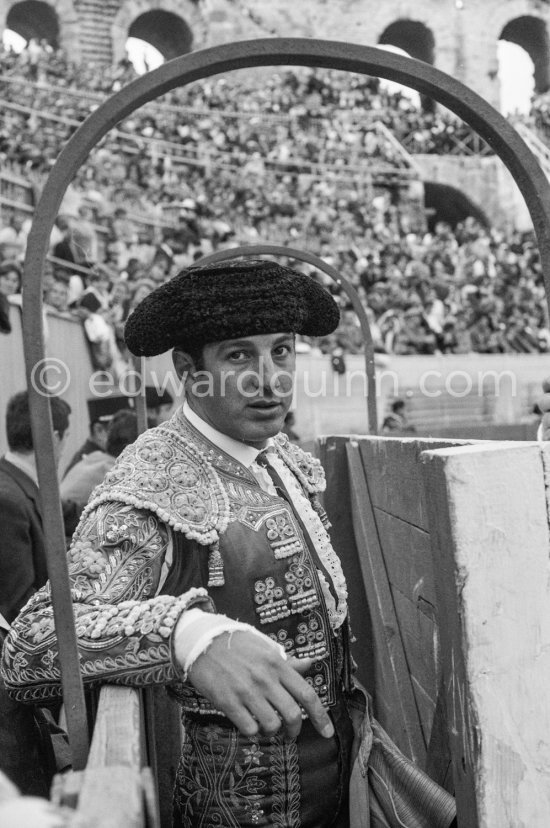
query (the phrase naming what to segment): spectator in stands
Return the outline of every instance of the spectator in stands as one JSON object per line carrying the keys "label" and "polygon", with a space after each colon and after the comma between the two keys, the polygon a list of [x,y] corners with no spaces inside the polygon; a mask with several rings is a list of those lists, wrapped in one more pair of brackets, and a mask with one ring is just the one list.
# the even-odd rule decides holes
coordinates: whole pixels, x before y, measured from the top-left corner
{"label": "spectator in stands", "polygon": [[174,404],[174,400],[170,392],[165,389],[159,391],[155,386],[146,386],[145,392],[146,402],[148,427],[153,427],[161,424],[170,418]]}
{"label": "spectator in stands", "polygon": [[485,315],[480,315],[470,327],[469,331],[473,350],[479,353],[502,353],[507,350],[505,344],[502,332],[494,323],[490,317]]}
{"label": "spectator in stands", "polygon": [[89,420],[89,435],[84,443],[71,458],[65,470],[64,476],[86,455],[100,451],[105,452],[107,448],[108,427],[115,414],[121,410],[128,410],[130,406],[130,399],[123,395],[111,395],[100,398],[96,397],[87,400],[87,404]]}
{"label": "spectator in stands", "polygon": [[112,326],[114,330],[116,344],[121,354],[125,355],[126,351],[123,335],[124,325],[129,313],[131,288],[126,280],[119,278],[112,285],[109,294],[109,304],[108,309],[105,313],[105,320]]}
{"label": "spectator in stands", "polygon": [[354,354],[362,352],[363,348],[363,338],[361,328],[357,316],[353,310],[344,309],[341,314],[341,321],[334,335],[337,345],[341,347],[346,353]]}
{"label": "spectator in stands", "polygon": [[455,315],[454,328],[455,343],[456,343],[452,352],[455,353],[470,353],[474,350],[472,341],[471,330],[468,325],[466,313],[462,311],[457,311]]}
{"label": "spectator in stands", "polygon": [[135,441],[138,435],[136,415],[134,411],[126,410],[119,410],[111,418],[107,428],[105,450],[99,449],[83,455],[81,459],[71,467],[62,480],[60,490],[62,499],[71,501],[77,504],[80,513],[84,507],[94,488],[102,482],[105,476],[114,464],[115,460],[126,446]]}
{"label": "spectator in stands", "polygon": [[410,433],[416,431],[415,427],[408,422],[406,411],[406,403],[402,398],[392,401],[390,413],[384,418],[382,426],[382,433],[386,434],[399,433]]}
{"label": "spectator in stands", "polygon": [[71,223],[71,246],[76,263],[85,267],[90,267],[99,261],[99,244],[96,230],[94,225],[95,219],[95,214],[93,206],[87,203],[83,203],[78,207],[77,216]]}
{"label": "spectator in stands", "polygon": [[[423,152],[449,152],[471,140],[470,128],[443,112],[426,112],[399,94],[390,94],[381,85],[331,71],[297,68],[254,82],[250,77],[210,80],[173,92],[154,111],[135,113],[119,128],[140,143],[139,153],[127,154],[115,137],[93,152],[73,183],[83,209],[65,234],[55,255],[87,264],[101,256],[132,282],[134,267],[158,284],[202,254],[227,245],[265,241],[302,246],[324,257],[360,288],[380,328],[384,350],[402,349],[410,324],[403,312],[420,299],[425,315],[422,326],[436,338],[435,350],[465,352],[470,329],[476,347],[487,348],[487,333],[478,329],[479,308],[473,294],[484,291],[490,301],[498,300],[489,326],[493,334],[506,324],[518,304],[529,317],[529,335],[492,336],[492,347],[510,352],[534,349],[536,340],[547,342],[548,321],[536,316],[544,298],[543,278],[533,233],[491,231],[470,217],[452,227],[441,220],[426,234],[423,212],[411,203],[392,204],[384,187],[371,187],[372,173],[392,176],[400,167],[393,151],[373,128],[373,117],[385,124],[405,146]],[[31,166],[47,170],[75,126],[63,119],[81,120],[98,102],[89,92],[106,92],[119,84],[129,67],[114,67],[96,78],[87,66],[71,66],[61,51],[42,51],[40,66],[47,82],[67,84],[66,94],[29,84],[27,55],[0,54],[13,82],[3,83],[2,94],[7,104],[0,116],[0,159],[18,165],[27,177]],[[59,118],[51,124],[9,110],[9,102],[23,103]],[[456,319],[459,312],[466,314],[459,326],[462,344],[445,343],[443,333],[446,318]],[[162,237],[175,257],[162,264],[156,254],[161,242],[158,220],[174,225],[163,229]],[[407,353],[427,352],[426,336],[414,337],[404,346]],[[103,220],[107,217],[108,244],[103,255],[94,224]],[[167,156],[155,138],[175,142],[181,150]],[[148,218],[139,228],[127,219],[130,211]],[[547,97],[542,96],[534,106],[547,114]],[[81,292],[73,275],[70,302]],[[344,351],[356,349],[353,336],[344,342]],[[140,184],[131,183],[133,168]],[[22,135],[19,142],[10,141],[13,134]],[[339,287],[334,293],[345,306]]]}
{"label": "spectator in stands", "polygon": [[0,294],[7,297],[8,297],[21,292],[21,267],[16,261],[11,260],[9,261],[4,261],[0,266]]}
{"label": "spectator in stands", "polygon": [[397,333],[393,347],[393,351],[397,354],[434,354],[436,350],[436,338],[434,333],[430,329],[424,317],[421,306],[414,306],[405,312],[402,324]]}
{"label": "spectator in stands", "polygon": [[87,286],[79,301],[79,307],[84,308],[93,313],[100,312],[105,315],[103,312],[107,312],[110,304],[111,279],[114,274],[105,266],[100,264],[96,264],[93,269],[88,272],[87,279]]}
{"label": "spectator in stands", "polygon": [[10,304],[9,297],[14,296],[19,292],[21,279],[21,270],[16,262],[11,261],[0,264],[0,332],[6,334],[11,333],[10,310]]}
{"label": "spectator in stands", "polygon": [[128,212],[123,206],[117,206],[114,211],[110,224],[112,234],[115,239],[123,243],[127,250],[131,249],[134,245],[138,243],[138,233],[134,223],[128,216]]}
{"label": "spectator in stands", "polygon": [[147,270],[148,278],[157,285],[164,283],[168,278],[173,263],[174,255],[172,250],[167,243],[162,243],[154,252],[153,258],[151,263]]}
{"label": "spectator in stands", "polygon": [[134,283],[134,284],[128,309],[128,316],[136,306],[148,295],[155,289],[155,283],[149,279],[140,279]]}
{"label": "spectator in stands", "polygon": [[72,216],[61,214],[56,217],[51,239],[52,245],[52,255],[61,260],[73,263],[77,262],[77,254],[74,248],[72,233]]}
{"label": "spectator in stands", "polygon": [[25,221],[18,213],[13,213],[7,224],[0,228],[0,260],[13,259],[19,261],[23,260],[26,247],[26,243],[28,232],[30,228],[30,221]]}
{"label": "spectator in stands", "polygon": [[68,305],[69,291],[69,286],[66,280],[58,278],[54,278],[51,286],[47,292],[45,299],[46,305],[46,309],[51,309],[57,313],[69,316],[70,314]]}

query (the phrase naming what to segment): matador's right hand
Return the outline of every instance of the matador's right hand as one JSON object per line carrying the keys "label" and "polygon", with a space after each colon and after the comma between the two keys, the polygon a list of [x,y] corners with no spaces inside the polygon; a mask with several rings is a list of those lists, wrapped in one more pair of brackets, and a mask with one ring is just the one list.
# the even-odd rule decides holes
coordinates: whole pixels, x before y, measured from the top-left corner
{"label": "matador's right hand", "polygon": [[330,738],[335,732],[329,716],[313,689],[300,674],[311,667],[313,659],[294,659],[284,660],[276,649],[263,641],[261,637],[245,631],[235,631],[217,636],[205,651],[195,660],[187,675],[190,683],[218,709],[222,711],[244,735],[251,737],[260,732],[268,734],[275,733],[283,727],[288,735],[294,737],[299,734],[302,724],[301,705],[305,710],[315,728],[323,737]]}

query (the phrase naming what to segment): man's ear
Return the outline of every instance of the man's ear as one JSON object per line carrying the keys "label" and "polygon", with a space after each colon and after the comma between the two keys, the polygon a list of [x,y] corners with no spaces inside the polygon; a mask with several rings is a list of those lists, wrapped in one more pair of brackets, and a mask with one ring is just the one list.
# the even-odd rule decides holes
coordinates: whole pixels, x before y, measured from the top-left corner
{"label": "man's ear", "polygon": [[194,373],[196,369],[193,359],[190,354],[180,349],[174,349],[172,352],[172,358],[177,377],[184,382],[187,376]]}

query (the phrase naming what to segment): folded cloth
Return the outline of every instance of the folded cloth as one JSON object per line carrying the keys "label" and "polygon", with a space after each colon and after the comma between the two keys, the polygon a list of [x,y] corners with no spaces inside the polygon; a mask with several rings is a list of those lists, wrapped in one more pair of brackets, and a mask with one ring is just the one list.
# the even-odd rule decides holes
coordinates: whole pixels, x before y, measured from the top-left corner
{"label": "folded cloth", "polygon": [[371,713],[370,700],[363,688],[357,687],[351,700],[350,711],[355,730],[354,761],[350,782],[350,828],[450,828],[456,815],[455,800],[449,793],[435,782],[423,771],[403,755]]}

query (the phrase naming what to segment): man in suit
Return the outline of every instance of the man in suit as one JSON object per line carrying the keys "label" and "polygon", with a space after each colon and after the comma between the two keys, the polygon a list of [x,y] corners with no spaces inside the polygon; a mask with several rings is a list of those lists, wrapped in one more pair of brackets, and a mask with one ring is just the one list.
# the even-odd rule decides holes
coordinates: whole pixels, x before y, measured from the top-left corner
{"label": "man in suit", "polygon": [[66,477],[68,473],[85,455],[89,455],[95,452],[106,452],[108,429],[114,415],[120,410],[130,409],[134,401],[126,395],[110,395],[106,397],[95,397],[87,400],[89,420],[89,436],[71,458],[62,477]]}
{"label": "man in suit", "polygon": [[[9,400],[6,416],[6,427],[9,450],[0,461],[0,524],[2,529],[0,537],[0,645],[2,644],[11,623],[26,602],[47,580],[45,546],[27,392],[20,392]],[[0,768],[20,789],[22,793],[32,795],[48,795],[53,759],[47,725],[41,713],[14,701],[9,698],[2,682],[0,682]],[[59,462],[68,429],[70,406],[59,398],[52,397],[51,402],[56,460]]]}
{"label": "man in suit", "polygon": [[[35,456],[34,456],[27,391],[13,396],[8,405],[6,416],[7,439],[9,450],[0,461],[0,510],[2,529],[0,541],[0,611],[9,624],[30,596],[46,582],[47,575]],[[68,427],[70,408],[68,404],[59,398],[51,397],[56,459],[58,463],[62,452]]]}
{"label": "man in suit", "polygon": [[147,422],[149,428],[157,426],[169,420],[171,415],[174,402],[173,398],[169,391],[165,389],[159,390],[154,386],[147,386],[145,391],[147,414]]}

